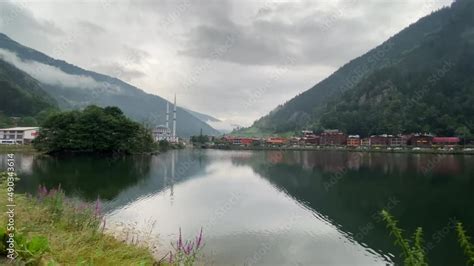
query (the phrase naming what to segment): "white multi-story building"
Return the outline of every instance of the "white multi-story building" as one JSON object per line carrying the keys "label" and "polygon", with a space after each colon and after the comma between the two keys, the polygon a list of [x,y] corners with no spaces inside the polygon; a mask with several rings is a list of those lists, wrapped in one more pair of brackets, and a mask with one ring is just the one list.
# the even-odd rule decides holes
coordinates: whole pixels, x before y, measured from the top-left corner
{"label": "white multi-story building", "polygon": [[158,141],[165,140],[172,143],[176,143],[178,142],[178,138],[176,135],[176,96],[175,94],[174,101],[173,112],[173,116],[172,131],[169,127],[169,115],[170,113],[169,102],[167,102],[166,113],[166,124],[164,125],[160,125],[154,128],[153,130],[153,134],[154,140],[158,142]]}
{"label": "white multi-story building", "polygon": [[39,127],[15,127],[13,128],[6,128],[0,129],[0,144],[30,144],[32,140],[38,136],[39,131]]}
{"label": "white multi-story building", "polygon": [[171,133],[170,129],[166,126],[162,125],[160,125],[153,129],[153,133],[154,139],[157,143],[158,142],[162,140],[167,140],[165,141],[171,142]]}

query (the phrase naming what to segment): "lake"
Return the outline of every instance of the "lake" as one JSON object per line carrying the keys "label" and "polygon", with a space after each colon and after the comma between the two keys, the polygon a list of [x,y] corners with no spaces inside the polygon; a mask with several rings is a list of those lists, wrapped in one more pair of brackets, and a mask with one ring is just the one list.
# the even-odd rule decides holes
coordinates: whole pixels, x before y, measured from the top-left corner
{"label": "lake", "polygon": [[[156,239],[160,255],[170,249],[169,243],[176,240],[180,227],[185,238],[193,238],[203,227],[205,243],[203,254],[207,264],[222,265],[383,265],[396,263],[400,250],[393,245],[393,241],[378,215],[382,208],[388,209],[400,222],[400,226],[411,235],[418,225],[423,227],[430,265],[465,265],[466,260],[458,244],[453,226],[455,220],[462,221],[470,235],[474,237],[474,156],[462,155],[363,153],[336,151],[251,151],[180,150],[153,156],[108,157],[94,156],[71,156],[56,158],[23,154],[16,154],[16,162],[21,180],[17,183],[17,190],[34,194],[41,183],[51,188],[61,184],[67,195],[93,201],[99,197],[103,201],[109,230],[132,226],[142,235]],[[6,155],[0,155],[0,166],[5,169]]]}

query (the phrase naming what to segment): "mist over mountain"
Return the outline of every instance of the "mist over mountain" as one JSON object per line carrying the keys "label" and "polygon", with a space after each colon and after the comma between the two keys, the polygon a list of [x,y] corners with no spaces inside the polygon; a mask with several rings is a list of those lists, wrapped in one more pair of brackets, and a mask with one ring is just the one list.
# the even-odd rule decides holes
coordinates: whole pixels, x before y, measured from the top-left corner
{"label": "mist over mountain", "polygon": [[[116,78],[83,69],[61,60],[54,59],[40,52],[17,43],[4,34],[0,34],[0,58],[15,66],[30,75],[39,82],[44,90],[55,99],[61,109],[78,109],[93,104],[100,106],[116,106],[122,109],[125,114],[135,120],[154,126],[165,123],[166,100],[156,95],[149,94],[137,88]],[[180,107],[178,97],[177,120],[177,134],[184,137],[199,134],[202,128],[203,134],[215,135],[220,133],[184,109]]]}
{"label": "mist over mountain", "polygon": [[310,89],[292,99],[258,120],[246,131],[284,132],[306,128],[320,129],[325,128],[339,128],[347,132],[365,134],[428,131],[449,135],[473,130],[474,104],[474,81],[472,75],[474,68],[474,1],[458,0],[449,7],[444,8],[421,19],[367,53],[349,62],[334,73]]}
{"label": "mist over mountain", "polygon": [[1,59],[0,60],[0,85],[2,97],[0,99],[0,113],[6,116],[18,117],[25,116],[34,116],[43,111],[56,108],[56,101],[46,93],[39,82],[26,73],[17,68],[13,65]]}

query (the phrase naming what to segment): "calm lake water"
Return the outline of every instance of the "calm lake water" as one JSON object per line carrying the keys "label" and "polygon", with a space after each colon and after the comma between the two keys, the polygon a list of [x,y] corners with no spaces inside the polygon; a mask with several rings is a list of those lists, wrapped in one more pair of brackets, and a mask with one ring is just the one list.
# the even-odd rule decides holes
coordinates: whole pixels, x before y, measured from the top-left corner
{"label": "calm lake water", "polygon": [[[384,207],[400,220],[400,225],[411,234],[417,226],[423,227],[431,265],[465,265],[466,260],[457,242],[452,225],[454,220],[463,221],[470,235],[474,237],[474,156],[434,155],[299,151],[245,151],[179,150],[153,156],[142,156],[110,158],[83,156],[56,158],[17,154],[17,166],[21,179],[17,186],[18,190],[34,194],[40,183],[53,188],[60,184],[67,194],[91,201],[99,196],[104,202],[108,224],[114,227],[118,222],[131,225],[159,239],[158,246],[162,252],[169,250],[169,243],[177,239],[178,229],[182,229],[185,238],[193,238],[203,227],[205,239],[204,253],[206,262],[221,265],[381,265],[396,263],[399,252],[377,214]],[[5,169],[5,155],[0,155],[0,166]]]}

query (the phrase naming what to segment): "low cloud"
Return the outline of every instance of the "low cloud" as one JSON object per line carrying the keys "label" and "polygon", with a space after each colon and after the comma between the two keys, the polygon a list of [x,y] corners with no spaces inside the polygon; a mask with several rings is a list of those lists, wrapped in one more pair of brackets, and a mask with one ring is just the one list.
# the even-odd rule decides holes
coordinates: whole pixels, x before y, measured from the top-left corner
{"label": "low cloud", "polygon": [[229,123],[225,121],[207,121],[206,123],[215,129],[216,129],[222,132],[230,132],[237,127],[238,127],[237,125]]}
{"label": "low cloud", "polygon": [[56,67],[34,61],[26,61],[21,59],[14,53],[8,50],[0,49],[0,58],[22,70],[30,75],[42,83],[55,86],[60,86],[66,88],[96,89],[108,88],[109,91],[119,92],[119,88],[110,86],[108,83],[98,82],[92,78],[85,76],[68,74]]}

